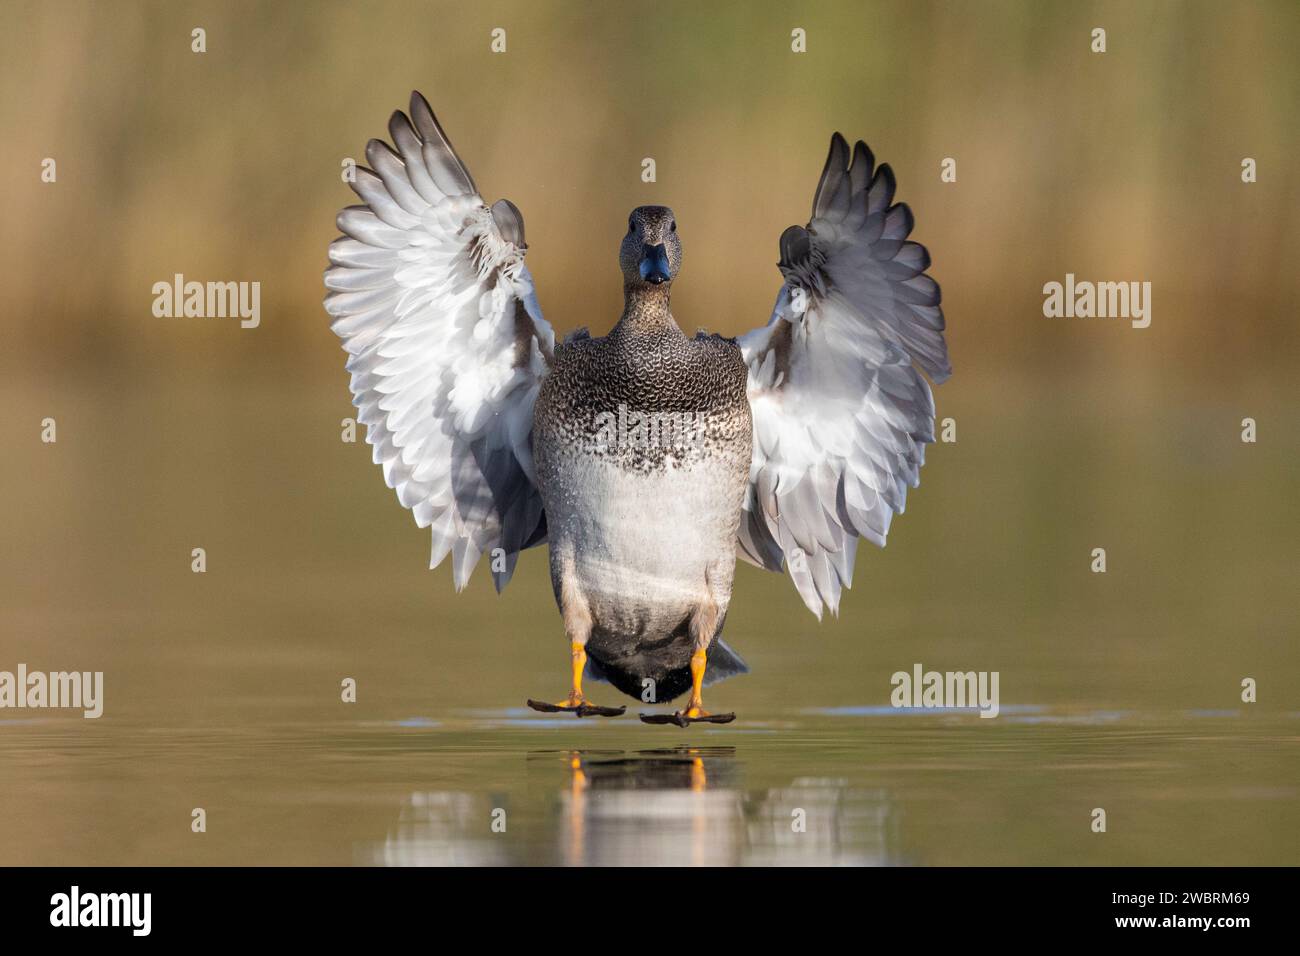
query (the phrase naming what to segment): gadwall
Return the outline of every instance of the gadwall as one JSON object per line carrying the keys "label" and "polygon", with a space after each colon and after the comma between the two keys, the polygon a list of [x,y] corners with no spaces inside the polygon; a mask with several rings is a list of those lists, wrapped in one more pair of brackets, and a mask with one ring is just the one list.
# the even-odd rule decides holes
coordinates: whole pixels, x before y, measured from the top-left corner
{"label": "gadwall", "polygon": [[552,585],[571,651],[571,692],[557,704],[529,700],[533,709],[615,717],[626,709],[593,705],[583,694],[583,677],[604,681],[642,702],[666,702],[690,691],[687,706],[673,714],[642,714],[647,723],[730,722],[735,714],[710,714],[702,707],[701,686],[748,669],[720,636],[729,605],[737,556],[769,570],[787,572],[811,612],[837,611],[842,587],[850,586],[857,536],[884,546],[892,515],[903,511],[908,486],[917,487],[926,443],[933,442],[934,403],[922,370],[937,384],[950,375],[938,285],[925,273],[931,261],[924,247],[907,239],[914,222],[907,205],[893,203],[895,177],[865,146],[834,134],[807,228],[792,226],[781,235],[779,269],[784,279],[769,323],[737,339],[681,332],[669,308],[670,292],[683,262],[677,220],[666,206],[634,208],[618,250],[626,304],[618,323],[604,338],[574,331],[559,346],[537,303],[520,211],[505,198],[488,207],[423,96],[412,93],[409,117],[395,111],[388,126],[395,148],[372,138],[352,187],[365,203],[341,211],[325,277],[327,309],[347,354],[354,402],[388,486],[432,535],[431,568],[450,556],[457,591],[485,555],[498,592],[508,583],[522,550],[548,542]]}

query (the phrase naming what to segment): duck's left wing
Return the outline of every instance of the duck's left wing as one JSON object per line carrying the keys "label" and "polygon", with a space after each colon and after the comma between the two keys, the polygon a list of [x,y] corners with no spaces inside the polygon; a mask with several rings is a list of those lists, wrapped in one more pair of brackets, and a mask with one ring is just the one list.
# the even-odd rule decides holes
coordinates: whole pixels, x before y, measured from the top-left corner
{"label": "duck's left wing", "polygon": [[938,383],[950,376],[939,287],[926,273],[930,258],[924,246],[907,240],[914,221],[908,206],[892,203],[896,182],[887,164],[876,168],[871,151],[860,140],[852,150],[837,132],[814,198],[812,218],[806,229],[793,225],[781,235],[779,267],[785,279],[769,323],[738,340],[749,369],[749,394],[754,426],[753,456],[738,549],[740,556],[769,570],[787,569],[806,605],[820,618],[824,604],[836,613],[842,588],[850,585],[858,535],[883,547],[893,514],[903,512],[907,486],[917,487],[926,443],[933,441],[934,405],[930,388],[917,366]]}
{"label": "duck's left wing", "polygon": [[481,554],[488,553],[498,591],[510,579],[519,551],[545,540],[545,516],[534,480],[530,446],[533,406],[552,357],[555,335],[541,313],[527,267],[522,216],[507,199],[488,208],[422,95],[412,93],[410,118],[396,111],[388,124],[396,149],[372,139],[365,152],[373,170],[357,167],[353,188],[366,204],[343,209],[337,220],[343,236],[330,244],[326,307],[347,354],[354,402],[386,481],[422,527],[432,527],[431,568],[452,554],[454,584],[463,589]]}

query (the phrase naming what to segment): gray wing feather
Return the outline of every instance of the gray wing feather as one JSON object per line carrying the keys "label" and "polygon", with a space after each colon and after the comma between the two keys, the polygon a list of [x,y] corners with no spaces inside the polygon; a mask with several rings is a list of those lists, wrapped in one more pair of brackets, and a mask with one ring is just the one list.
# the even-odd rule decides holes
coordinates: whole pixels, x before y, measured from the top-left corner
{"label": "gray wing feather", "polygon": [[432,529],[431,568],[451,555],[455,585],[463,589],[480,557],[501,549],[492,571],[498,590],[508,582],[520,552],[545,540],[545,515],[534,481],[530,445],[533,405],[554,350],[554,333],[543,318],[523,256],[523,217],[512,203],[503,199],[489,209],[423,96],[412,93],[410,117],[395,111],[388,126],[394,145],[371,139],[365,152],[371,168],[358,167],[353,188],[365,204],[344,209],[337,221],[343,236],[330,244],[326,307],[347,354],[354,402],[386,481],[420,526]]}
{"label": "gray wing feather", "polygon": [[934,404],[930,387],[917,367],[939,384],[950,375],[939,286],[925,273],[931,262],[925,247],[908,239],[915,221],[907,205],[893,203],[895,179],[887,164],[876,168],[873,153],[861,140],[853,148],[836,132],[813,201],[813,216],[807,227],[792,226],[781,235],[779,268],[785,279],[769,324],[739,339],[750,373],[749,393],[754,420],[754,453],[738,548],[741,558],[771,570],[787,570],[808,607],[820,617],[824,606],[836,613],[843,588],[851,585],[857,537],[884,546],[893,515],[904,511],[907,487],[917,487],[926,443],[933,441]]}

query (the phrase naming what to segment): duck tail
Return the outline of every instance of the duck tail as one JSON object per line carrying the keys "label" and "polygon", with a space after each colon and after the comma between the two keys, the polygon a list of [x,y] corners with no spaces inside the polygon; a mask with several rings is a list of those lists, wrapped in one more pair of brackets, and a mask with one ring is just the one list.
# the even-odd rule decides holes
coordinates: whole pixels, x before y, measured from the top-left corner
{"label": "duck tail", "polygon": [[708,650],[707,664],[704,685],[709,686],[719,681],[749,672],[749,667],[743,659],[718,636],[712,643]]}
{"label": "duck tail", "polygon": [[[661,660],[641,655],[630,658],[603,659],[597,646],[589,645],[585,676],[593,680],[610,684],[628,696],[644,700],[647,678],[652,679],[654,698],[648,703],[663,703],[676,699],[691,688],[691,674],[687,661],[689,657],[689,643],[677,656],[677,661],[684,662],[665,668]],[[704,685],[709,686],[717,682],[750,671],[743,659],[718,636],[709,647]]]}

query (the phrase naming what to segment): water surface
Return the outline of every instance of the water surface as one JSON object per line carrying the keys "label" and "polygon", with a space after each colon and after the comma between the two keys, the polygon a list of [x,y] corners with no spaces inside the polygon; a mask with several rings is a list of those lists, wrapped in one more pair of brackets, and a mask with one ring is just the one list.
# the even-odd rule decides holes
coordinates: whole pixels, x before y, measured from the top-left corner
{"label": "water surface", "polygon": [[[1295,847],[1277,836],[1300,830],[1300,798],[1295,767],[1300,714],[1273,721],[1236,715],[1064,713],[1036,710],[991,721],[971,716],[770,713],[724,728],[670,728],[534,716],[524,711],[422,715],[399,720],[207,728],[82,726],[68,719],[0,723],[0,759],[8,771],[0,807],[0,843],[6,863],[151,864],[209,863],[433,865],[502,864],[760,865],[765,864],[1097,864],[1294,863]],[[207,813],[207,833],[190,833],[191,810],[198,805]],[[1094,807],[1107,809],[1107,833],[1090,831]]]}
{"label": "water surface", "polygon": [[[959,442],[936,446],[885,551],[863,547],[839,618],[817,623],[785,579],[742,565],[726,638],[753,671],[706,690],[706,706],[737,712],[731,726],[647,727],[634,719],[640,706],[594,684],[597,703],[630,703],[628,715],[615,721],[531,713],[526,697],[558,698],[567,690],[567,648],[539,548],[522,559],[514,580],[501,597],[477,579],[463,595],[451,589],[450,571],[427,571],[428,541],[392,499],[364,446],[339,442],[338,420],[349,411],[340,383],[325,375],[289,392],[280,382],[30,382],[4,391],[13,429],[0,496],[9,505],[6,548],[0,549],[0,668],[104,671],[104,717],[87,721],[63,711],[0,711],[0,863],[331,863],[1295,864],[1300,843],[1300,655],[1292,421],[1284,405],[1251,399],[1271,438],[1256,447],[1239,442],[1232,408],[1206,404],[1195,392],[1109,397],[1104,389],[964,384],[940,408],[961,422]],[[1001,714],[899,712],[890,706],[891,674],[925,669],[998,671]],[[32,422],[59,416],[59,443],[40,445]],[[1089,570],[1092,548],[1104,546],[1106,574]],[[207,811],[207,833],[191,833],[191,810]],[[1091,832],[1095,807],[1107,811],[1107,833]],[[203,547],[207,571],[191,571],[191,549]],[[1257,703],[1242,702],[1243,678],[1254,678]],[[356,680],[356,703],[343,703],[340,684]]]}

